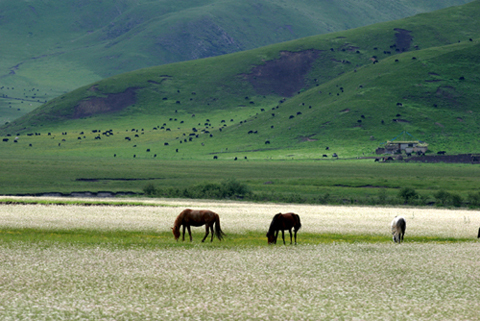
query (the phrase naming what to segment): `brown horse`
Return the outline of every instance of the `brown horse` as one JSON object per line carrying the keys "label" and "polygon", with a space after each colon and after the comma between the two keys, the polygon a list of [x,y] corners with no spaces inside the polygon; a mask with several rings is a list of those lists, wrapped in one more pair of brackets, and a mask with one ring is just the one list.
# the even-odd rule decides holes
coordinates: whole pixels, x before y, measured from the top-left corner
{"label": "brown horse", "polygon": [[292,213],[287,213],[283,214],[279,213],[274,216],[269,229],[266,235],[268,239],[268,244],[276,244],[277,239],[279,231],[281,230],[283,242],[285,245],[284,230],[288,230],[290,234],[290,240],[291,240],[290,244],[292,244],[292,228],[294,229],[295,243],[297,245],[297,232],[301,227],[301,223],[299,215]]}
{"label": "brown horse", "polygon": [[[180,236],[180,226],[184,225],[183,226],[183,232],[182,241],[186,240],[185,239],[185,229],[187,229],[190,237],[190,241],[192,241],[192,236],[190,226],[198,227],[205,225],[206,233],[202,241],[203,243],[209,234],[209,229],[211,232],[211,243],[215,235],[221,241],[225,235],[220,227],[220,222],[219,215],[209,210],[197,210],[185,209],[178,215],[176,219],[172,228],[173,235],[177,241]],[[215,232],[214,229],[214,224],[215,226]]]}

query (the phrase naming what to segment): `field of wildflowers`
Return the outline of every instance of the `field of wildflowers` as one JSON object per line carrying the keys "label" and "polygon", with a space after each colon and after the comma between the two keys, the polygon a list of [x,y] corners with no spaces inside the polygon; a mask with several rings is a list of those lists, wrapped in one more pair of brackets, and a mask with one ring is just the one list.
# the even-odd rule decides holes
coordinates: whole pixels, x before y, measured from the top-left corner
{"label": "field of wildflowers", "polygon": [[[162,207],[140,206],[89,206],[0,205],[0,319],[5,320],[158,320],[309,320],[328,319],[389,320],[476,319],[480,313],[479,269],[477,233],[480,222],[480,212],[406,208],[348,207],[260,204],[179,200],[144,201],[158,203]],[[11,230],[35,228],[44,231],[79,229],[94,231],[122,230],[155,233],[168,232],[177,214],[186,207],[211,209],[220,214],[223,229],[227,235],[266,231],[274,213],[292,211],[301,215],[303,226],[299,233],[299,246],[270,246],[264,245],[232,247],[215,240],[212,247],[199,242],[204,229],[194,229],[194,245],[171,247],[163,245],[146,247],[140,245],[120,246],[114,243],[93,244],[63,243],[52,241],[24,242],[3,242],[4,234]],[[406,240],[404,244],[360,242],[350,243],[302,244],[302,233],[320,233],[390,235],[389,224],[394,215],[403,215],[407,220]],[[409,242],[409,236],[436,236],[472,240],[456,242]]]}

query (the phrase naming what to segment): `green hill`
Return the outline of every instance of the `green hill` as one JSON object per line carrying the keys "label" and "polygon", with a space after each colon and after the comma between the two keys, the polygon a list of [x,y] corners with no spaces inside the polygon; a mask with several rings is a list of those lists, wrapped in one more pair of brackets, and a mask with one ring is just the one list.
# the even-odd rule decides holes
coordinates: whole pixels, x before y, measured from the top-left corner
{"label": "green hill", "polygon": [[[444,150],[453,153],[478,151],[478,102],[480,89],[479,68],[480,0],[469,4],[409,18],[331,34],[310,37],[233,54],[143,69],[111,77],[78,89],[53,100],[25,116],[1,128],[0,133],[11,139],[1,147],[9,147],[8,152],[41,154],[86,155],[98,157],[150,158],[155,156],[167,159],[197,159],[245,157],[254,158],[317,158],[334,152],[343,157],[369,156],[379,144],[405,131],[430,144],[432,151]],[[19,136],[17,144],[13,143],[13,136]]]}
{"label": "green hill", "polygon": [[145,67],[226,54],[317,34],[333,32],[400,18],[459,4],[467,3],[471,0],[405,0],[390,2],[375,0],[316,1],[306,0],[237,1],[223,0],[154,1],[150,0],[98,1],[85,0],[72,2],[56,0],[43,1],[4,1],[0,3],[0,38],[3,44],[0,49],[0,123],[14,120],[53,98],[79,87],[104,78]]}

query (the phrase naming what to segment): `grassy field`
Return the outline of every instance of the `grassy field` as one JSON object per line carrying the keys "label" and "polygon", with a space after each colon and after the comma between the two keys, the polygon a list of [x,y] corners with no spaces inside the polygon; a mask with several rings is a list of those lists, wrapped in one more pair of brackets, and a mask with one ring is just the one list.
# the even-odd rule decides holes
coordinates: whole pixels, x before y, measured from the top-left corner
{"label": "grassy field", "polygon": [[143,159],[92,158],[69,157],[2,155],[1,165],[3,174],[0,178],[0,195],[58,193],[69,194],[73,192],[132,192],[136,194],[143,193],[146,186],[150,184],[166,193],[170,190],[183,190],[190,187],[210,183],[220,184],[227,180],[235,180],[248,186],[255,195],[266,195],[268,199],[294,203],[310,202],[319,203],[319,200],[328,196],[327,202],[341,204],[348,203],[373,204],[383,195],[386,204],[404,204],[398,196],[399,190],[404,187],[414,188],[419,194],[422,206],[435,201],[434,194],[442,190],[460,195],[466,202],[469,195],[478,193],[480,167],[471,164],[375,163],[372,159],[364,160],[252,160],[225,161],[212,159],[204,161]]}
{"label": "grassy field", "polygon": [[[475,319],[479,312],[477,245],[476,236],[480,215],[478,211],[427,210],[416,208],[345,207],[176,200],[158,200],[142,199],[132,206],[30,205],[0,205],[0,288],[0,316],[5,320],[28,319],[92,319],[99,320],[148,319],[307,320],[329,319],[410,320],[452,319],[463,320]],[[194,242],[175,242],[170,228],[177,214],[186,207],[211,209],[220,214],[222,228],[228,236],[224,241],[200,243],[204,228],[193,228]],[[268,246],[265,233],[274,213],[293,211],[301,216],[303,227],[298,233],[298,246]],[[402,215],[408,220],[404,244],[396,245],[391,242],[389,223],[394,215]],[[17,201],[43,201],[36,198],[16,198]],[[70,203],[83,200],[69,198]],[[63,201],[50,198],[46,201]]]}

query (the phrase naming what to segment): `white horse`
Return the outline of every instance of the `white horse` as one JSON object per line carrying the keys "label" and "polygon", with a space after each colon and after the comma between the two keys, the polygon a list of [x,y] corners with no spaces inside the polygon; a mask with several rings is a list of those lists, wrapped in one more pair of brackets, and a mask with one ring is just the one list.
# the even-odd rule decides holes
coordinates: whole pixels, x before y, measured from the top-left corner
{"label": "white horse", "polygon": [[392,233],[393,237],[393,241],[396,243],[400,243],[403,241],[406,228],[406,222],[405,218],[397,216],[395,216],[395,217],[391,224]]}

